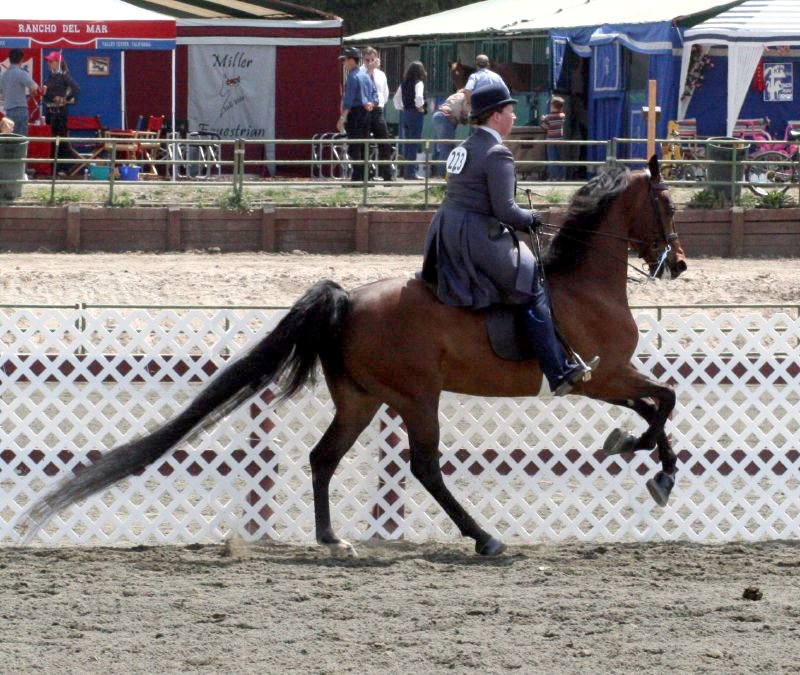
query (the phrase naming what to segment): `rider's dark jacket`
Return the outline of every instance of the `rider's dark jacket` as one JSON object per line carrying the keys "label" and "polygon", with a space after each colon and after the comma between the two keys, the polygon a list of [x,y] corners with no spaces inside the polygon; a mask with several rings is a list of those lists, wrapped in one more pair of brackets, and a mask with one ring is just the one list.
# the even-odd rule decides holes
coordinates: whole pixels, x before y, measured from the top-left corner
{"label": "rider's dark jacket", "polygon": [[490,132],[480,126],[467,140],[451,152],[448,162],[448,175],[446,197],[434,216],[427,233],[422,278],[435,287],[439,299],[445,304],[479,309],[495,303],[525,304],[532,299],[536,282],[535,259],[527,245],[519,241],[515,233],[502,226],[500,222],[515,229],[526,229],[533,221],[533,212],[516,206],[514,197],[516,180],[512,153]]}

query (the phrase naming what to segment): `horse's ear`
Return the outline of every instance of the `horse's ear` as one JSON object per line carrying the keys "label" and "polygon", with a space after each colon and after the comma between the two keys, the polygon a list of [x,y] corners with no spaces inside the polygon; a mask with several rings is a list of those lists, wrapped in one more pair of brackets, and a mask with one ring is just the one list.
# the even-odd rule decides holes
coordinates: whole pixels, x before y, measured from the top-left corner
{"label": "horse's ear", "polygon": [[650,158],[648,162],[648,168],[650,172],[652,182],[661,182],[660,170],[657,156],[654,153]]}

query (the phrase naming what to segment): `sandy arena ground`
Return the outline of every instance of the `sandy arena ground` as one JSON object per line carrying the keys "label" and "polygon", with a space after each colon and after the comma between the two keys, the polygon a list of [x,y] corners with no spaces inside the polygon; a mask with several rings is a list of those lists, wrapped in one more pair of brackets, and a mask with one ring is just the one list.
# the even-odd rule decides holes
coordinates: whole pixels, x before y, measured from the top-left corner
{"label": "sandy arena ground", "polygon": [[[298,254],[234,254],[216,255],[204,253],[111,255],[107,254],[0,254],[0,304],[68,304],[78,302],[93,304],[211,305],[289,306],[309,285],[322,278],[330,278],[348,288],[390,276],[411,276],[420,268],[421,256],[357,255],[331,256]],[[793,259],[768,259],[734,260],[719,258],[689,259],[687,272],[673,282],[629,283],[629,301],[635,305],[678,304],[784,303],[796,306],[800,297],[800,261]]]}
{"label": "sandy arena ground", "polygon": [[[361,544],[359,559],[332,558],[321,548],[273,544],[110,549],[0,549],[0,673],[251,673],[605,673],[784,673],[800,671],[800,542],[752,544],[704,545],[665,543],[511,546],[507,554],[493,561],[477,558],[468,545],[388,543]],[[288,305],[315,280],[328,276],[349,288],[385,276],[414,274],[420,257],[276,255],[100,255],[0,254],[0,296],[3,304],[33,304]],[[632,304],[799,303],[800,279],[797,260],[689,259],[689,271],[674,283],[630,284]],[[745,588],[758,586],[757,599],[743,599]]]}

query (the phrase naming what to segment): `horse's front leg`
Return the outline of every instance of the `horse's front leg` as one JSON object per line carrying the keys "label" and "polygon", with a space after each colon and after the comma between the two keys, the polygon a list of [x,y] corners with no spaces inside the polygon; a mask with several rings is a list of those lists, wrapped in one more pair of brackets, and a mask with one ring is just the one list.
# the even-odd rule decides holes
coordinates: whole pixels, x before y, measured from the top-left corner
{"label": "horse's front leg", "polygon": [[675,406],[675,395],[672,389],[647,379],[647,387],[641,388],[637,398],[617,399],[607,399],[611,403],[630,408],[639,414],[648,424],[648,428],[638,438],[620,429],[614,429],[604,443],[604,451],[608,455],[644,450],[650,450],[657,446],[663,469],[647,482],[648,491],[660,507],[666,506],[671,491],[674,485],[676,471],[677,457],[673,450],[669,439],[664,429],[666,422]]}

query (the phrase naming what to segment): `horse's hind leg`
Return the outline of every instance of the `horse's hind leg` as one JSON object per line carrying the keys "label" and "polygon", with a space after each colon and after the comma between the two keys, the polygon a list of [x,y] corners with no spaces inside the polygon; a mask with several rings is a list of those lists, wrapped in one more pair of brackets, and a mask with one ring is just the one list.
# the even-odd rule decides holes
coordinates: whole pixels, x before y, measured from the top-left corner
{"label": "horse's hind leg", "polygon": [[411,469],[412,473],[435,499],[464,535],[475,539],[475,551],[482,555],[498,555],[505,549],[504,545],[479,527],[476,522],[459,503],[444,483],[439,460],[439,443],[440,433],[438,419],[438,399],[428,404],[418,403],[410,410],[404,410],[400,413],[406,425],[409,440]]}
{"label": "horse's hind leg", "polygon": [[330,481],[339,463],[374,416],[380,404],[377,400],[348,387],[345,392],[340,386],[332,389],[337,410],[332,422],[310,454],[314,503],[316,538],[318,543],[346,551],[355,556],[355,549],[351,544],[337,537],[333,531],[330,513],[329,490]]}

